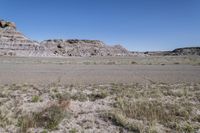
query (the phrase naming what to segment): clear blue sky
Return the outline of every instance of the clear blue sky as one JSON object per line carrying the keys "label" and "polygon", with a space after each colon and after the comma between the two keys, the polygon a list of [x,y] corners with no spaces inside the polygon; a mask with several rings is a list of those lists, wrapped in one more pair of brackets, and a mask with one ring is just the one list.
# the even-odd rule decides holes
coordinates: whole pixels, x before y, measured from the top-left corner
{"label": "clear blue sky", "polygon": [[32,39],[41,41],[47,39],[55,39],[59,38],[66,39],[72,39],[76,38],[81,39],[96,39],[101,40],[110,45],[117,44],[121,44],[128,49],[138,51],[161,50],[171,50],[178,47],[193,46],[200,46],[200,0],[0,0],[0,19],[3,19],[15,22],[19,31],[23,32],[26,36]]}

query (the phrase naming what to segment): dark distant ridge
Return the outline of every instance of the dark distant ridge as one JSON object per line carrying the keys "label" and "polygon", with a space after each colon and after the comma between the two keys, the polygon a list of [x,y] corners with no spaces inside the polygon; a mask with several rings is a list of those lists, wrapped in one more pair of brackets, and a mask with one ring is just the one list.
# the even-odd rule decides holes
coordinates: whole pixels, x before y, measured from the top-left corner
{"label": "dark distant ridge", "polygon": [[182,48],[178,48],[172,51],[171,52],[172,55],[199,55],[200,57],[200,47],[186,47]]}
{"label": "dark distant ridge", "polygon": [[200,56],[200,47],[185,47],[183,48],[178,48],[171,51],[150,51],[144,52],[145,55],[156,56],[180,56],[195,55]]}

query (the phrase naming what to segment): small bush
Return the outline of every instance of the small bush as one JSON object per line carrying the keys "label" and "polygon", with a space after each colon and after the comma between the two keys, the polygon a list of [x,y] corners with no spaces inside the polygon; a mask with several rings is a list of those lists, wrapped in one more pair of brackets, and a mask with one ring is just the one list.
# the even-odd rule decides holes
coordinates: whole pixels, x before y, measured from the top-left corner
{"label": "small bush", "polygon": [[35,121],[37,126],[39,127],[40,126],[44,127],[48,129],[55,129],[64,117],[64,110],[60,107],[58,105],[54,105],[50,107],[41,112],[34,115],[34,121]]}
{"label": "small bush", "polygon": [[109,94],[107,91],[102,90],[99,92],[93,93],[89,95],[88,96],[90,101],[94,101],[99,99],[103,99],[107,97]]}
{"label": "small bush", "polygon": [[137,62],[133,61],[131,61],[131,64],[137,64]]}
{"label": "small bush", "polygon": [[174,62],[175,65],[181,64],[178,62]]}

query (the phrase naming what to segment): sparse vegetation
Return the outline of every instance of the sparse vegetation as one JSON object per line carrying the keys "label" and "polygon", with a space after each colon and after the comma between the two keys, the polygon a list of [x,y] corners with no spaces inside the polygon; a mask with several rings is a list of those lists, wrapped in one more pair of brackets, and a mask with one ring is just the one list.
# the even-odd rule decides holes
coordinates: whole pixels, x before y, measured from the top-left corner
{"label": "sparse vegetation", "polygon": [[64,65],[69,64],[74,64],[97,65],[111,64],[120,65],[129,65],[133,64],[142,65],[161,65],[159,64],[172,65],[176,64],[185,65],[185,64],[192,65],[199,65],[200,61],[200,60],[199,56],[155,56],[139,57],[135,56],[131,57],[112,57],[109,56],[105,57],[87,57],[77,58],[69,57],[68,60],[65,60],[65,58],[48,58],[44,59],[32,58],[30,57],[29,59],[21,57],[15,57],[11,58],[7,57],[3,57],[0,59],[0,63],[2,63],[6,61],[7,63],[11,63],[24,64],[24,62],[32,64],[60,64]]}
{"label": "sparse vegetation", "polygon": [[36,126],[40,127],[38,126],[44,127],[48,129],[55,129],[63,118],[65,117],[65,113],[64,108],[63,110],[60,106],[56,105],[52,105],[54,106],[51,106],[47,108],[43,111],[36,114],[34,114],[34,121],[36,122]]}
{"label": "sparse vegetation", "polygon": [[61,121],[61,120],[65,118],[66,112],[61,106],[52,104],[50,107],[45,108],[43,111],[39,112],[33,113],[29,116],[23,116],[18,119],[18,126],[20,127],[20,131],[23,132],[27,132],[28,129],[34,127],[43,127],[51,130],[56,128]]}
{"label": "sparse vegetation", "polygon": [[[165,130],[169,130],[179,132],[193,132],[198,130],[200,125],[194,121],[190,121],[195,118],[194,111],[200,109],[199,106],[195,107],[190,101],[198,98],[198,90],[188,90],[189,86],[185,87],[186,86],[178,86],[175,90],[170,86],[166,84],[152,84],[151,86],[147,86],[142,89],[141,86],[129,86],[115,86],[117,96],[112,110],[106,115],[108,119],[121,126],[131,131],[138,132],[148,132],[152,131],[152,125],[159,124],[163,125]],[[154,131],[159,129],[155,128]],[[180,92],[181,94],[176,93]],[[187,94],[186,92],[187,89]]]}
{"label": "sparse vegetation", "polygon": [[[172,51],[152,51],[142,52],[130,51],[124,48],[120,45],[109,46],[103,42],[98,40],[89,40],[69,39],[71,40],[56,39],[39,42],[29,39],[16,29],[15,23],[0,20],[0,125],[0,133],[80,133],[96,132],[103,133],[196,133],[200,133],[200,47],[191,47],[179,48]],[[82,8],[90,7],[83,3]],[[79,6],[74,10],[79,12]],[[4,1],[0,4],[6,5]],[[54,23],[53,27],[58,26]],[[84,15],[81,19],[80,20],[84,19]],[[55,15],[57,13],[51,12]],[[56,20],[61,22],[63,20]]]}
{"label": "sparse vegetation", "polygon": [[[35,86],[27,84],[21,84],[5,85],[0,87],[0,128],[7,130],[6,128],[13,125],[17,132],[27,132],[31,130],[34,131],[41,129],[40,132],[48,132],[54,130],[62,130],[64,126],[69,132],[88,131],[94,128],[100,128],[103,130],[112,130],[116,132],[120,131],[127,132],[136,132],[140,133],[153,132],[183,132],[192,133],[200,130],[200,118],[198,112],[200,109],[200,99],[199,94],[200,88],[200,84],[196,83],[182,83],[169,85],[165,83],[157,83],[152,81],[151,83],[145,85],[136,83],[132,84],[125,84],[115,83],[100,85],[62,85],[61,83],[57,84],[56,83],[44,86]],[[19,97],[13,97],[15,93]],[[109,125],[112,127],[104,127]],[[43,101],[38,100],[43,98]],[[5,101],[1,102],[3,98]]]}

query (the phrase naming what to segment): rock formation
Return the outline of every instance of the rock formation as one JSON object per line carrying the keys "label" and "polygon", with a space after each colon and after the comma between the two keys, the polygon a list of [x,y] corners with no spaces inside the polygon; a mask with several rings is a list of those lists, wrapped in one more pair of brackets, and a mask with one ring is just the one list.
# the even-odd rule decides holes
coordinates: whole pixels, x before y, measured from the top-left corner
{"label": "rock formation", "polygon": [[59,39],[61,40],[49,40],[43,41],[41,42],[41,46],[43,46],[51,50],[55,55],[68,56],[82,56],[80,57],[89,56],[125,56],[129,55],[129,53],[126,49],[119,45],[113,46],[108,46],[101,41],[95,40],[76,40],[78,39],[70,40],[65,40]]}
{"label": "rock formation", "polygon": [[126,49],[119,45],[113,46],[108,46],[103,43],[104,42],[93,40],[76,40],[78,39],[70,40],[51,40],[43,41],[40,43],[37,42],[29,39],[23,35],[23,34],[16,30],[16,26],[15,23],[2,20],[0,20],[0,55],[3,56],[3,55],[8,56],[122,56],[129,55],[129,53]]}
{"label": "rock formation", "polygon": [[15,23],[2,20],[0,20],[0,56],[42,56],[55,57],[60,56],[58,57],[75,56],[83,57],[98,56],[150,56],[181,55],[199,55],[200,57],[200,47],[194,47],[182,48],[176,49],[172,51],[164,51],[158,52],[160,51],[152,52],[131,52],[127,50],[120,45],[110,46],[107,45],[101,41],[97,40],[80,40],[76,39],[66,40],[58,39],[42,41],[41,43],[32,40],[27,38],[23,34],[18,31],[17,31]]}
{"label": "rock formation", "polygon": [[16,29],[16,26],[14,22],[10,22],[2,20],[0,20],[0,28],[4,28],[9,27]]}
{"label": "rock formation", "polygon": [[3,20],[1,20],[0,23],[0,55],[3,56],[43,56],[54,55],[49,52],[37,42],[29,39],[26,37],[21,33],[16,30],[16,27],[14,23],[12,22],[7,22]]}

